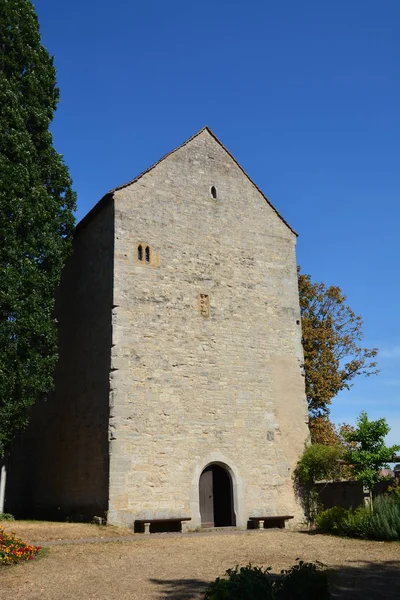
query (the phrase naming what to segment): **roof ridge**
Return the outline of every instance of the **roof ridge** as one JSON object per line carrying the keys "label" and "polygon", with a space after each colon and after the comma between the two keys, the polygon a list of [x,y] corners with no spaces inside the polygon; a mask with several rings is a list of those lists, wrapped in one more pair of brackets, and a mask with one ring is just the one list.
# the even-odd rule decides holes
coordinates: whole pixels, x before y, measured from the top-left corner
{"label": "roof ridge", "polygon": [[164,155],[158,160],[131,180],[114,188],[105,194],[83,218],[76,226],[75,231],[77,231],[84,227],[88,222],[108,201],[113,195],[117,191],[124,189],[137,181],[156,167],[164,160],[188,144],[206,130],[231,158],[250,182],[262,196],[268,204],[286,226],[297,236],[296,232],[282,216],[262,191],[255,183],[240,164],[209,127],[206,125],[177,147]]}
{"label": "roof ridge", "polygon": [[121,185],[114,188],[108,193],[111,194],[117,191],[125,188],[134,183],[143,176],[153,169],[164,160],[168,157],[176,152],[185,146],[202,133],[206,130],[216,139],[216,137],[206,125],[196,133],[189,138],[184,142],[174,149],[170,151],[164,155],[158,160],[149,167],[143,171],[134,178],[126,183]]}
{"label": "roof ridge", "polygon": [[209,127],[205,126],[202,130],[207,130],[210,134],[225,151],[231,158],[247,178],[250,182],[257,190],[262,196],[277,215],[288,228],[297,236],[299,235],[297,233],[282,216],[279,212],[262,191],[247,173],[245,170],[228,149],[224,145]]}

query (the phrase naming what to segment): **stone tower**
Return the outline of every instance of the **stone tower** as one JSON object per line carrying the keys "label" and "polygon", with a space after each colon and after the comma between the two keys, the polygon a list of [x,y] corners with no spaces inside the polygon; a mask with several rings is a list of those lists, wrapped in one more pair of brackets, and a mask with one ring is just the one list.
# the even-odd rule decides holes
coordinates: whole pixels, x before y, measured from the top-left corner
{"label": "stone tower", "polygon": [[207,127],[136,178],[106,195],[78,225],[72,256],[65,269],[56,304],[60,329],[60,356],[54,397],[35,409],[31,437],[40,421],[40,436],[29,466],[32,513],[48,514],[55,511],[91,516],[107,510],[109,523],[133,524],[135,520],[191,517],[190,528],[205,525],[246,525],[250,516],[293,515],[295,524],[304,517],[293,492],[292,472],[308,436],[307,413],[302,372],[301,330],[295,255],[296,234]]}

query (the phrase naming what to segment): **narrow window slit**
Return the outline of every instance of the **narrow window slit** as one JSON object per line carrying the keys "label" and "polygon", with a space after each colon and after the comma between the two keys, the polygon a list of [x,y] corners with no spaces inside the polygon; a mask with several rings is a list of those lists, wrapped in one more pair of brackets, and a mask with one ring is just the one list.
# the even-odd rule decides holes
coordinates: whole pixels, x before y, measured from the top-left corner
{"label": "narrow window slit", "polygon": [[145,251],[145,258],[146,262],[150,262],[150,250],[149,246],[146,246]]}
{"label": "narrow window slit", "polygon": [[139,245],[137,249],[137,255],[138,261],[142,261],[143,259],[143,250],[142,245]]}
{"label": "narrow window slit", "polygon": [[211,195],[215,200],[217,197],[217,191],[214,185],[213,187],[212,185],[211,190]]}

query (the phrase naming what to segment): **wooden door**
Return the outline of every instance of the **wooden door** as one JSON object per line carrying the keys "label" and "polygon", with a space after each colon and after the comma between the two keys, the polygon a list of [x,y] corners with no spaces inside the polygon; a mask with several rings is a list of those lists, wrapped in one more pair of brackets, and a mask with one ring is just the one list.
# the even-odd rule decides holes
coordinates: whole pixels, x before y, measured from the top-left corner
{"label": "wooden door", "polygon": [[200,477],[199,485],[200,503],[201,525],[203,527],[214,527],[214,510],[213,487],[213,472],[211,466],[203,471]]}

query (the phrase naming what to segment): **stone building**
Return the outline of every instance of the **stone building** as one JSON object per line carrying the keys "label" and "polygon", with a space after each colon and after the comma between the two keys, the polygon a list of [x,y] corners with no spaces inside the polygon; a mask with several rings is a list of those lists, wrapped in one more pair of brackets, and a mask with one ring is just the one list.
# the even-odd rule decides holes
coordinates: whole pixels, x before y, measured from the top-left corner
{"label": "stone building", "polygon": [[[73,253],[65,268],[56,300],[60,334],[60,355],[53,397],[35,408],[30,429],[23,442],[24,462],[11,468],[7,509],[31,515],[90,518],[107,512],[110,524],[131,524],[140,519],[167,519],[191,517],[189,527],[234,525],[245,527],[252,516],[294,515],[294,524],[304,517],[293,492],[292,471],[308,437],[307,415],[302,368],[301,331],[295,256],[296,234],[209,129],[205,128],[133,180],[107,193],[77,226]],[[26,473],[16,481],[11,472]]]}

